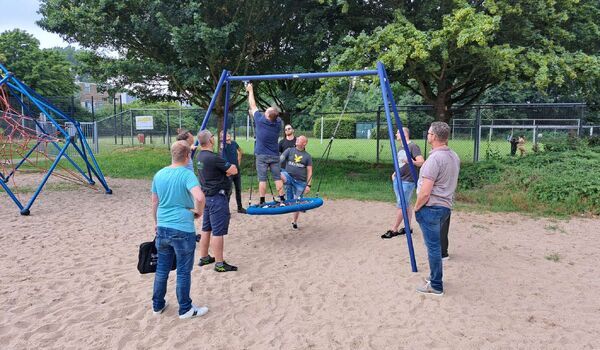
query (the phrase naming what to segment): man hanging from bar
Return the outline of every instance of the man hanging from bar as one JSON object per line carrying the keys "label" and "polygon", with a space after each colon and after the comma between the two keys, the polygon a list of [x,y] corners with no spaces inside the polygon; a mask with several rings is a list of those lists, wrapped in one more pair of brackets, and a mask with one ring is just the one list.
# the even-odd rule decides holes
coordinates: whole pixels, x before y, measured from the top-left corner
{"label": "man hanging from bar", "polygon": [[280,172],[278,144],[278,139],[281,132],[282,124],[282,120],[278,117],[279,113],[275,107],[270,107],[263,113],[258,110],[254,95],[252,83],[248,83],[245,88],[248,93],[249,113],[254,117],[256,142],[254,152],[256,159],[257,176],[259,181],[260,206],[264,204],[267,184],[267,170],[270,169],[276,188],[278,192],[281,206],[284,206],[285,197],[284,194],[283,183],[280,177]]}

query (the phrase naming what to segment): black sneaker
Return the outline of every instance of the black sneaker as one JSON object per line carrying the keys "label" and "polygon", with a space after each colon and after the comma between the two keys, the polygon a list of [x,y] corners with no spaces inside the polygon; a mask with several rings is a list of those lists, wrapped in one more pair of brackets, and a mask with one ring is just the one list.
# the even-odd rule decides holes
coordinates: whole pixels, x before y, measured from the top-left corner
{"label": "black sneaker", "polygon": [[215,258],[209,255],[207,257],[201,258],[200,259],[198,264],[199,266],[203,266],[211,264],[215,262]]}
{"label": "black sneaker", "polygon": [[297,230],[298,228],[298,227],[297,223],[293,222],[290,224],[292,225],[292,229]]}
{"label": "black sneaker", "polygon": [[[404,226],[403,228],[402,228],[398,231],[398,235],[404,235],[406,234],[406,230]],[[413,231],[413,230],[411,230],[410,232],[412,235]]]}
{"label": "black sneaker", "polygon": [[238,214],[239,213],[246,214],[247,212],[245,208],[241,207],[237,209]]}
{"label": "black sneaker", "polygon": [[237,271],[238,268],[235,266],[229,264],[224,261],[223,263],[224,264],[220,266],[216,265],[214,269],[214,270],[218,272],[222,272]]}
{"label": "black sneaker", "polygon": [[391,231],[393,230],[388,230],[385,234],[381,235],[381,238],[384,239],[389,239],[399,235],[400,233],[396,231],[397,232]]}

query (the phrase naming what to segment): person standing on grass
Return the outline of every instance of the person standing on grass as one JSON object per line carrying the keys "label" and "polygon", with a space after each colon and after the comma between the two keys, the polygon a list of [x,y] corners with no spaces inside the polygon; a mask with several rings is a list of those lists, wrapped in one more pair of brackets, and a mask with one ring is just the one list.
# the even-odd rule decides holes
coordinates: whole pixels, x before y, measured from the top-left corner
{"label": "person standing on grass", "polygon": [[[230,176],[230,180],[231,179],[235,188],[236,201],[237,205],[237,209],[238,213],[246,214],[246,210],[243,207],[241,195],[242,190],[241,187],[241,179],[240,168],[243,152],[239,145],[232,138],[230,133],[226,133],[226,142],[225,147],[223,152],[223,156],[227,162],[236,166],[238,170],[237,174]],[[230,191],[229,197],[231,193]]]}
{"label": "person standing on grass", "polygon": [[254,95],[252,83],[246,84],[246,91],[248,92],[249,112],[254,117],[256,139],[255,150],[257,175],[259,183],[260,206],[265,203],[265,199],[267,183],[267,170],[270,169],[280,200],[280,205],[284,206],[285,196],[284,197],[283,183],[280,177],[280,173],[278,140],[281,129],[282,121],[278,116],[279,112],[273,107],[268,108],[263,114],[258,110]]}
{"label": "person standing on grass", "polygon": [[444,292],[442,280],[443,276],[441,244],[441,228],[443,224],[449,217],[453,202],[454,194],[457,184],[460,167],[460,160],[456,153],[448,147],[448,139],[450,131],[448,124],[441,122],[433,122],[428,130],[427,142],[433,147],[429,157],[424,163],[421,169],[417,189],[417,199],[414,208],[416,219],[420,226],[428,254],[430,273],[428,281],[424,286],[417,288],[417,292],[441,296]]}
{"label": "person standing on grass", "polygon": [[280,140],[278,148],[279,149],[279,153],[281,154],[287,149],[296,147],[296,138],[294,132],[294,130],[290,124],[286,124],[284,128],[285,137],[281,140]]}
{"label": "person standing on grass", "polygon": [[[220,272],[236,271],[237,267],[229,264],[223,259],[224,241],[224,236],[228,234],[230,218],[229,203],[229,195],[231,188],[231,181],[228,177],[238,174],[237,166],[231,164],[213,152],[214,146],[214,137],[209,130],[203,130],[197,135],[201,150],[197,157],[198,177],[206,198],[206,204],[203,217],[202,232],[200,243],[200,256],[199,267],[216,262],[215,271]],[[212,242],[213,257],[209,255],[209,247]]]}
{"label": "person standing on grass", "polygon": [[171,147],[172,164],[157,172],[153,179],[152,186],[152,209],[156,235],[156,244],[158,259],[153,288],[153,314],[158,315],[164,312],[167,306],[165,299],[168,277],[174,258],[176,258],[176,293],[179,304],[179,318],[186,319],[204,315],[208,312],[208,308],[194,306],[190,297],[191,273],[194,263],[194,256],[196,245],[196,239],[194,219],[201,217],[205,201],[205,197],[194,174],[186,169],[190,156],[190,147],[186,141],[176,141]]}
{"label": "person standing on grass", "polygon": [[[402,187],[405,202],[404,206],[407,210],[409,225],[412,218],[412,209],[410,205],[411,199],[416,186],[408,164],[408,157],[410,156],[415,167],[419,167],[425,162],[418,145],[410,141],[410,133],[408,128],[403,127],[403,131],[408,147],[408,153],[403,148],[398,151],[398,160],[400,168]],[[391,174],[393,188],[396,196],[396,215],[394,223],[391,229],[381,236],[382,239],[388,239],[396,236],[405,234],[405,228],[398,230],[403,220],[402,201],[400,194],[400,190],[395,179],[396,173]],[[400,129],[396,134],[396,139],[401,141]]]}
{"label": "person standing on grass", "polygon": [[[185,130],[181,130],[178,134],[176,138],[177,141],[186,141],[190,147],[191,151],[189,152],[192,152],[198,147],[194,145],[194,138],[193,134],[189,131]],[[193,162],[191,155],[188,162],[188,164],[186,164],[186,168],[192,171],[194,171]]]}
{"label": "person standing on grass", "polygon": [[518,139],[517,147],[520,153],[520,156],[524,156],[526,152],[525,145],[525,140],[524,135],[520,135]]}
{"label": "person standing on grass", "polygon": [[[288,199],[298,199],[305,194],[310,193],[313,169],[311,156],[305,149],[308,141],[305,136],[299,136],[296,140],[296,147],[286,149],[280,157],[281,166],[284,170],[281,171],[281,180],[286,184],[287,195]],[[300,213],[297,211],[293,213],[292,229],[298,229],[297,221]]]}

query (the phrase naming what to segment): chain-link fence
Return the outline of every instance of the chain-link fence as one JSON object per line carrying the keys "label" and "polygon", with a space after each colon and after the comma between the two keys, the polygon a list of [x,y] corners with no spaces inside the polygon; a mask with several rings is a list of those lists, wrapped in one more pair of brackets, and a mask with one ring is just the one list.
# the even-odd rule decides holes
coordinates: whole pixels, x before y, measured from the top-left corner
{"label": "chain-link fence", "polygon": [[[585,104],[495,104],[491,105],[475,105],[450,111],[452,118],[449,124],[451,131],[449,146],[456,151],[463,161],[476,161],[492,155],[508,157],[511,153],[511,139],[524,137],[526,150],[533,151],[547,139],[559,135],[573,134],[581,137],[600,134],[600,127],[589,123],[598,120],[598,113],[590,111]],[[392,158],[387,122],[383,108],[375,110],[313,113],[283,114],[282,118],[293,126],[296,135],[306,135],[309,139],[308,150],[316,159],[322,155],[339,121],[340,125],[336,133],[330,155],[331,159],[363,161],[373,163],[390,163]],[[197,133],[207,110],[192,108],[176,109],[130,109],[104,119],[97,121],[100,150],[109,150],[114,147],[148,145],[171,145],[180,130],[188,130]],[[433,106],[397,106],[404,125],[410,129],[411,138],[426,155],[430,147],[425,141],[428,128],[435,117]],[[229,113],[228,129],[245,153],[252,153],[254,148],[254,132],[252,120],[244,109]],[[222,128],[222,118],[213,113],[206,127],[214,132]]]}

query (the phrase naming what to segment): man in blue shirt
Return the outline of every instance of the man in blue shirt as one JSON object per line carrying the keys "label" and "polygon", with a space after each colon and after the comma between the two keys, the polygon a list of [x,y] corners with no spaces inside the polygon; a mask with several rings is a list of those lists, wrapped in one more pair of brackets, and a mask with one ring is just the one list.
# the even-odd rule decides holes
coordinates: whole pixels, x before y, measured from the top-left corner
{"label": "man in blue shirt", "polygon": [[205,197],[193,172],[186,168],[190,157],[190,147],[186,141],[177,141],[171,146],[172,164],[162,169],[155,174],[152,184],[152,198],[153,216],[156,232],[156,246],[158,254],[158,259],[153,290],[153,311],[155,315],[159,315],[166,309],[167,305],[165,298],[168,277],[174,258],[176,258],[177,278],[176,294],[179,304],[179,318],[186,319],[204,315],[208,312],[208,308],[194,306],[190,297],[191,273],[194,263],[194,256],[196,245],[196,239],[194,219],[199,218],[202,214],[205,203]]}
{"label": "man in blue shirt", "polygon": [[243,152],[239,145],[232,138],[230,133],[226,133],[226,142],[225,147],[222,153],[224,159],[231,164],[235,165],[238,169],[238,173],[229,177],[232,181],[235,188],[236,199],[237,205],[237,209],[238,213],[246,213],[246,210],[243,208],[241,194],[241,181],[240,166]]}
{"label": "man in blue shirt", "polygon": [[263,114],[258,110],[254,95],[252,83],[246,84],[246,91],[248,92],[249,112],[254,117],[256,139],[255,150],[257,175],[259,182],[259,186],[260,204],[264,204],[265,200],[267,176],[267,170],[270,169],[282,206],[285,199],[284,194],[283,183],[280,177],[281,173],[279,162],[279,150],[278,139],[281,132],[282,121],[278,116],[279,112],[273,107],[268,108]]}

